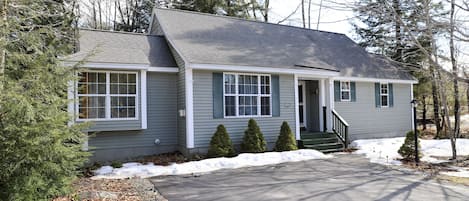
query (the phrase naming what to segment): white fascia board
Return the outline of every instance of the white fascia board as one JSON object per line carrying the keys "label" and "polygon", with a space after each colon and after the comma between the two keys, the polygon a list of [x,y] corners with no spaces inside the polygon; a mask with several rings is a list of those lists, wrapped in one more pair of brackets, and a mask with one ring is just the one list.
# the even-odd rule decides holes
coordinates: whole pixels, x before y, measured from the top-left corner
{"label": "white fascia board", "polygon": [[371,78],[370,78],[350,77],[333,77],[333,80],[342,81],[347,81],[366,82],[375,82],[388,83],[407,84],[416,84],[419,82],[416,80],[408,80],[390,79]]}
{"label": "white fascia board", "polygon": [[[85,62],[82,64],[78,66],[84,68],[89,68],[108,69],[118,69],[123,70],[121,69],[138,70],[144,70],[148,69],[149,65],[145,64],[139,64],[121,63],[117,63],[99,62]],[[67,66],[73,66],[77,64],[79,62],[64,62],[64,65]]]}
{"label": "white fascia board", "polygon": [[173,73],[177,73],[179,72],[179,68],[177,67],[148,67],[147,71],[150,72],[160,72]]}
{"label": "white fascia board", "polygon": [[[85,63],[79,66],[79,67],[83,68],[98,69],[105,69],[126,70],[145,70],[149,72],[158,72],[175,73],[179,72],[179,71],[178,67],[161,67],[151,66],[144,64],[134,64],[118,63],[94,62],[93,63],[89,62],[90,63]],[[66,66],[72,66],[77,64],[77,62],[64,62],[65,67]]]}
{"label": "white fascia board", "polygon": [[301,77],[306,76],[329,77],[334,76],[338,76],[339,72],[324,70],[312,69],[304,70],[300,69],[280,68],[269,67],[249,66],[226,65],[210,64],[190,64],[191,69],[208,70],[230,71],[245,72],[268,73],[291,74],[296,74]]}

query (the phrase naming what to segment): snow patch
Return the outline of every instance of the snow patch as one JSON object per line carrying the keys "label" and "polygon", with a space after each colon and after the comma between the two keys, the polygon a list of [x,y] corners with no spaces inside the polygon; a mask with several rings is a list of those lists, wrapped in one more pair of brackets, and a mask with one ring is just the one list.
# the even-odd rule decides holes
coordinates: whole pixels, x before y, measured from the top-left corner
{"label": "snow patch", "polygon": [[174,164],[167,166],[161,166],[152,164],[130,163],[126,163],[120,168],[113,168],[110,166],[103,166],[94,172],[96,176],[92,177],[92,179],[119,179],[135,177],[145,178],[166,175],[175,175],[192,174],[209,172],[221,169],[232,169],[244,167],[259,166],[269,165],[290,162],[295,162],[307,160],[332,158],[332,155],[326,155],[318,151],[302,149],[302,150],[279,152],[255,153],[257,154],[247,153],[241,154],[232,158],[215,158],[178,164]]}
{"label": "snow patch", "polygon": [[[382,164],[387,165],[400,165],[401,163],[398,159],[402,158],[397,152],[400,147],[404,142],[405,138],[403,137],[399,137],[397,138],[369,139],[370,140],[357,140],[352,142],[351,146],[358,149],[360,149],[353,153],[360,154],[365,154],[368,159],[369,157],[370,162]],[[450,140],[444,139],[446,140],[420,140],[421,150],[423,156],[420,160],[432,163],[439,163],[446,162],[446,160],[439,160],[433,156],[444,157],[451,157],[452,155],[451,149]],[[457,139],[457,143],[456,146],[458,155],[469,155],[469,139]]]}
{"label": "snow patch", "polygon": [[460,167],[452,166],[454,167],[450,167],[456,171],[444,172],[440,172],[440,174],[447,175],[447,176],[460,177],[469,178],[469,168],[465,167]]}

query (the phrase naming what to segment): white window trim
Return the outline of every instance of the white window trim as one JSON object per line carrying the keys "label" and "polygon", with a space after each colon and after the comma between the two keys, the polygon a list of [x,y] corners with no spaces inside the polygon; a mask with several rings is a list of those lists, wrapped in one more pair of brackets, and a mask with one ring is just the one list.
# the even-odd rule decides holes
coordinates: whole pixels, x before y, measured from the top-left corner
{"label": "white window trim", "polygon": [[[272,117],[272,79],[270,74],[262,74],[246,73],[242,73],[224,72],[223,75],[223,110],[224,118],[239,118],[262,117]],[[238,85],[238,76],[241,75],[258,76],[258,94],[239,94]],[[242,96],[257,96],[258,105],[257,106],[258,115],[239,115],[239,97]],[[225,99],[226,96],[234,96],[235,98],[235,116],[226,116]],[[235,94],[226,94],[225,89],[225,76],[227,75],[235,75]],[[269,110],[270,108],[270,115],[261,115],[261,97],[270,97]],[[265,76],[269,77],[270,85],[269,90],[270,88],[270,90],[269,94],[261,94],[261,81],[260,76]]]}
{"label": "white window trim", "polygon": [[[388,108],[389,106],[389,83],[380,83],[379,94],[380,92],[380,100],[379,98],[381,108]],[[387,97],[387,105],[385,106],[383,106],[382,97],[385,96]],[[382,86],[385,85],[387,86],[387,93],[382,93]]]}
{"label": "white window trim", "polygon": [[[351,82],[349,81],[339,81],[340,85],[340,98],[341,102],[351,102]],[[342,94],[342,92],[348,92],[349,94],[348,99],[343,99]],[[344,89],[342,89],[342,84],[344,83],[348,83],[349,88],[348,90]]]}
{"label": "white window trim", "polygon": [[[96,94],[78,95],[78,80],[75,84],[75,94],[78,99],[75,104],[76,111],[75,112],[77,122],[90,121],[114,121],[135,120],[139,120],[139,112],[140,108],[139,95],[140,88],[139,87],[139,82],[140,80],[138,72],[132,71],[109,71],[91,70],[87,70],[82,72],[101,73],[106,73],[106,94]],[[111,105],[110,82],[110,73],[125,74],[136,74],[136,95],[130,95],[129,94],[123,95],[112,95],[115,96],[135,96],[135,118],[111,118]],[[90,119],[86,118],[84,119],[79,117],[79,98],[82,96],[106,96],[105,105],[105,118],[98,118]]]}

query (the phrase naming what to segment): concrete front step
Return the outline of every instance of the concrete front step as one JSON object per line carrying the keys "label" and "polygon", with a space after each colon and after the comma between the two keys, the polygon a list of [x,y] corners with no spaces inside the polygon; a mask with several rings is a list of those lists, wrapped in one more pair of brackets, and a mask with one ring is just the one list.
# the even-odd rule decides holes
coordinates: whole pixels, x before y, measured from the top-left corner
{"label": "concrete front step", "polygon": [[313,134],[315,135],[308,134],[304,134],[300,136],[302,140],[303,139],[314,139],[329,138],[337,136],[334,134],[330,134],[326,133],[328,134]]}
{"label": "concrete front step", "polygon": [[320,132],[316,132],[318,133],[302,133],[301,136],[301,142],[302,148],[310,149],[314,149],[320,151],[324,153],[339,152],[344,150],[344,148],[343,144],[342,144],[334,133]]}
{"label": "concrete front step", "polygon": [[323,143],[325,144],[309,145],[304,145],[304,148],[313,149],[320,151],[324,150],[335,149],[343,149],[343,144],[341,143]]}
{"label": "concrete front step", "polygon": [[335,143],[339,142],[338,138],[334,136],[333,137],[323,138],[307,139],[302,139],[304,145],[314,145],[328,143]]}

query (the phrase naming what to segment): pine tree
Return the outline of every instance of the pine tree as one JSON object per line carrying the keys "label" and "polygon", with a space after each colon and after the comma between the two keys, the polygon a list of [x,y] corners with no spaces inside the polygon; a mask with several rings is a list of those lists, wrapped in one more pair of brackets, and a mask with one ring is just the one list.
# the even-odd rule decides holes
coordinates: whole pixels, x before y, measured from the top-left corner
{"label": "pine tree", "polygon": [[281,126],[280,134],[276,142],[275,151],[287,151],[296,150],[298,149],[295,138],[287,122],[285,121],[284,121]]}
{"label": "pine tree", "polygon": [[[404,143],[400,148],[398,151],[398,153],[402,156],[404,160],[411,161],[409,160],[414,160],[415,156],[415,136],[413,131],[409,131],[408,133],[407,131],[406,137]],[[419,153],[419,157],[421,157],[420,146],[420,140],[418,140]]]}
{"label": "pine tree", "polygon": [[71,1],[29,0],[20,0],[10,1],[2,0],[2,18],[0,22],[1,49],[5,51],[4,75],[0,78],[3,85],[0,92],[0,200],[49,200],[54,197],[69,192],[71,183],[78,173],[77,169],[86,160],[88,153],[80,151],[85,137],[82,131],[83,125],[68,125],[71,119],[67,111],[67,85],[74,77],[72,69],[60,66],[61,62],[58,58],[69,54],[73,48],[73,30],[71,26],[74,17],[69,6],[73,6]]}
{"label": "pine tree", "polygon": [[235,155],[235,151],[232,142],[226,129],[223,125],[219,125],[216,131],[212,137],[210,143],[210,147],[207,155],[212,158],[215,157],[228,157],[233,156]]}
{"label": "pine tree", "polygon": [[245,132],[241,146],[241,152],[246,153],[258,153],[265,152],[266,150],[266,141],[265,141],[262,133],[257,123],[254,119],[250,119],[248,123],[248,127]]}

